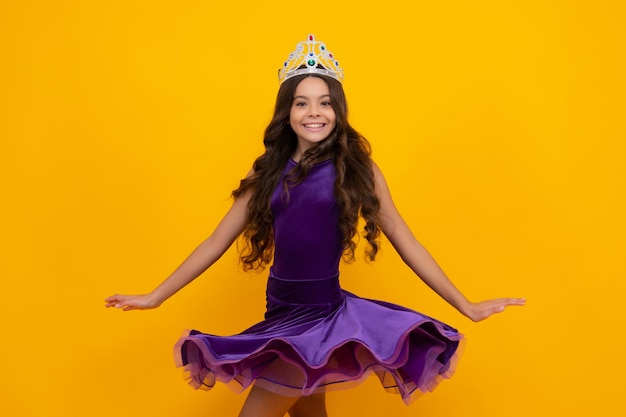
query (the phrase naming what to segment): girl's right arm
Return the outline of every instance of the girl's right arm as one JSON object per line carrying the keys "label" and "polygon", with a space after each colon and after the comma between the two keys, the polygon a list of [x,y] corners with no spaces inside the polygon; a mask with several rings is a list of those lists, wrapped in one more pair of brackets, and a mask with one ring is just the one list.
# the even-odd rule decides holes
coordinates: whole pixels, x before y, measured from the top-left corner
{"label": "girl's right arm", "polygon": [[211,235],[196,248],[171,275],[150,293],[141,295],[128,295],[116,294],[105,299],[106,307],[120,308],[126,311],[138,309],[149,309],[158,307],[166,300],[192,281],[219,259],[241,233],[247,221],[247,205],[253,191],[249,190],[245,194],[236,199],[232,206]]}

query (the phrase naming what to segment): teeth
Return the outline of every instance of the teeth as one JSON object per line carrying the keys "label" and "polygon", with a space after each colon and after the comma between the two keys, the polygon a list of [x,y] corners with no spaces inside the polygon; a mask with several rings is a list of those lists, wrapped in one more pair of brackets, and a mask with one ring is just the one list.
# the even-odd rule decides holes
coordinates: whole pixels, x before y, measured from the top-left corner
{"label": "teeth", "polygon": [[324,126],[324,124],[305,124],[304,126],[308,128],[320,128]]}

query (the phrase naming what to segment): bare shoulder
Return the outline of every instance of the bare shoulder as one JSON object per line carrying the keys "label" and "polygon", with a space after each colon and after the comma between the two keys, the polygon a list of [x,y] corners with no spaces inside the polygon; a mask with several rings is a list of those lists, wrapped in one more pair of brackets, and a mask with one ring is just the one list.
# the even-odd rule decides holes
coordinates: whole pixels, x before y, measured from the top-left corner
{"label": "bare shoulder", "polygon": [[375,187],[379,198],[383,197],[389,194],[388,186],[382,171],[376,162],[372,159],[372,171],[373,169]]}
{"label": "bare shoulder", "polygon": [[399,229],[404,225],[404,222],[394,203],[386,181],[382,171],[376,163],[372,160],[372,167],[374,175],[375,186],[380,205],[379,212],[379,224],[383,232],[392,242]]}

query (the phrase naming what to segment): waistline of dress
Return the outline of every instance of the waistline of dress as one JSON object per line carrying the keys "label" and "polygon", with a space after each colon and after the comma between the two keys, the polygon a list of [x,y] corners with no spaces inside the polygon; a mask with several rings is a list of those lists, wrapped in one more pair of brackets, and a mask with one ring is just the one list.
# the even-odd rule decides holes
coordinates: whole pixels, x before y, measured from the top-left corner
{"label": "waistline of dress", "polygon": [[268,278],[266,295],[268,301],[279,304],[283,304],[322,305],[335,304],[343,299],[343,294],[339,282],[339,275],[328,278],[316,280],[285,280],[275,277],[270,274]]}
{"label": "waistline of dress", "polygon": [[338,271],[334,274],[326,277],[307,279],[303,279],[299,278],[295,279],[280,277],[274,273],[274,271],[273,267],[270,267],[269,274],[269,278],[271,278],[276,279],[282,281],[295,281],[299,282],[310,281],[320,281],[338,279],[339,275],[339,271]]}

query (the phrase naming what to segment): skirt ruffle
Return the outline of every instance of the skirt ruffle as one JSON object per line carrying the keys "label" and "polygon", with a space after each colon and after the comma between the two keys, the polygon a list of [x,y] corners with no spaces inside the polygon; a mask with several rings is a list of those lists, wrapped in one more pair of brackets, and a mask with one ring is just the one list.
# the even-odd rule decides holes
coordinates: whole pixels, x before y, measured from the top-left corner
{"label": "skirt ruffle", "polygon": [[[412,310],[391,303],[361,298],[339,288],[338,282],[309,281],[303,288],[302,283],[284,282],[270,278],[268,285],[268,308],[265,320],[238,334],[231,336],[218,336],[190,330],[175,345],[175,359],[178,366],[183,366],[190,385],[198,389],[211,389],[218,380],[240,393],[254,383],[264,389],[286,396],[304,396],[353,386],[372,373],[376,374],[387,391],[400,394],[404,402],[408,404],[423,392],[432,391],[442,379],[450,377],[455,367],[463,337],[457,330],[437,320]],[[320,292],[328,295],[324,300],[311,299],[310,294],[319,294],[312,286],[327,286],[334,285],[336,290]],[[286,294],[284,286],[288,286],[289,303],[279,298]]]}

